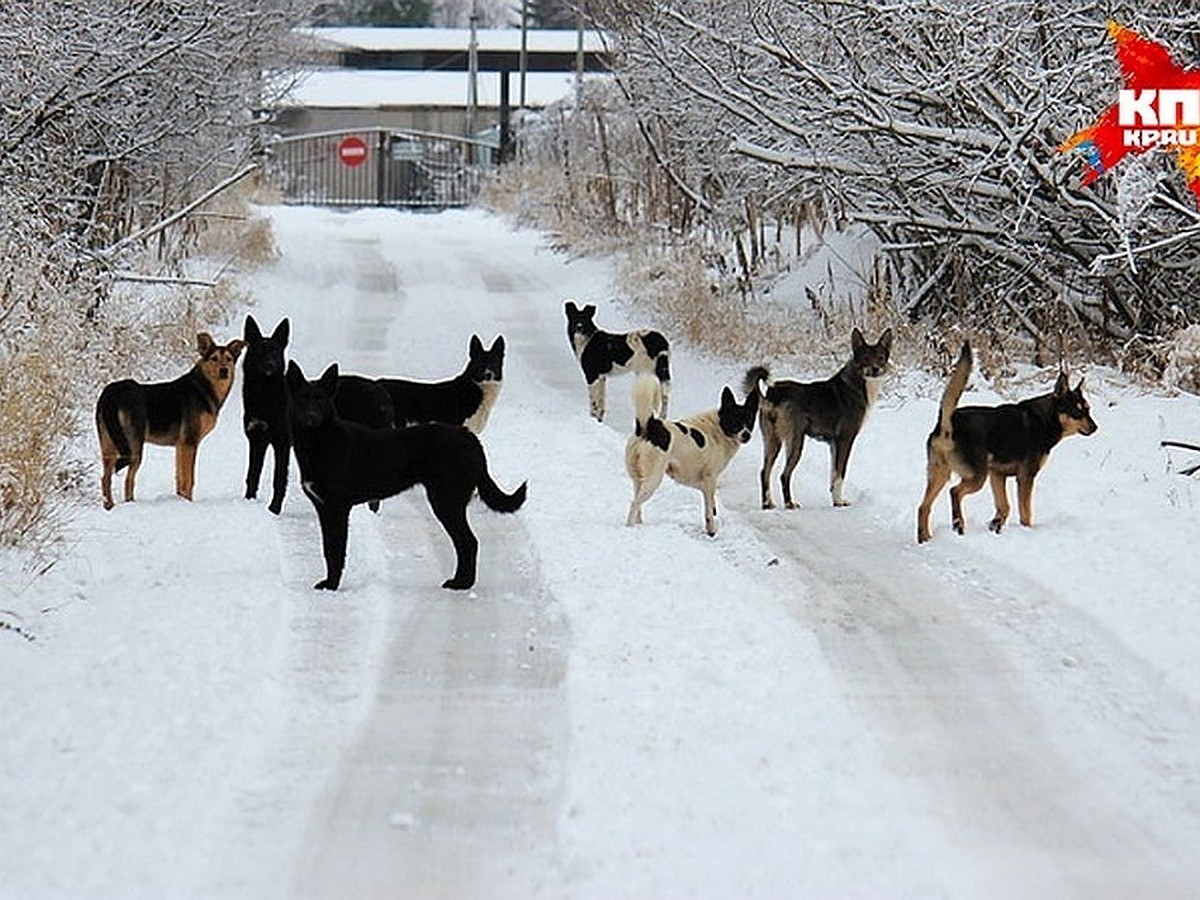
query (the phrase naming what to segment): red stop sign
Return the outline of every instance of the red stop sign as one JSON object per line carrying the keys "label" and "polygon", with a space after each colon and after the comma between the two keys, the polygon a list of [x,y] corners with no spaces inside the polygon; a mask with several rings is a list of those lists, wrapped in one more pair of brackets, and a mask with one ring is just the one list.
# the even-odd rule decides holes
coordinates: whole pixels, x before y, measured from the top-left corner
{"label": "red stop sign", "polygon": [[342,163],[350,167],[355,167],[365,162],[368,155],[368,146],[362,138],[353,135],[344,138],[337,144],[337,154]]}

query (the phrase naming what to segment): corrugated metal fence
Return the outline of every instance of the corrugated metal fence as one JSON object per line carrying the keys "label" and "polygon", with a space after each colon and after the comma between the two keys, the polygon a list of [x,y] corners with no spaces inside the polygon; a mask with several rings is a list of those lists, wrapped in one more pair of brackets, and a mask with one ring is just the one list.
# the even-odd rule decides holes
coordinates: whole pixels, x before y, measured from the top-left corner
{"label": "corrugated metal fence", "polygon": [[315,133],[278,138],[268,146],[266,170],[282,191],[284,203],[353,206],[388,206],[434,208],[466,206],[477,195],[483,174],[495,166],[496,148],[486,142],[414,131],[399,131],[376,128]]}

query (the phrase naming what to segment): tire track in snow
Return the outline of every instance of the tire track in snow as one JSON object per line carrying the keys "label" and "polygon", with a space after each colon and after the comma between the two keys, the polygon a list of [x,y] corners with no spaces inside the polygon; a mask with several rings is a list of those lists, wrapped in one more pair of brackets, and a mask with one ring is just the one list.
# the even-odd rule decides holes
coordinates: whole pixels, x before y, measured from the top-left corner
{"label": "tire track in snow", "polygon": [[393,609],[371,712],[318,808],[308,843],[310,865],[296,886],[299,896],[513,897],[556,896],[558,885],[545,883],[557,871],[555,829],[563,776],[561,765],[567,729],[564,689],[567,627],[538,578],[538,565],[528,552],[529,539],[517,518],[490,513],[474,502],[470,514],[482,544],[478,588],[465,594],[445,591],[437,585],[453,569],[453,552],[418,490],[386,502],[377,522],[364,523],[378,530],[377,557],[369,562],[375,579],[385,576]]}
{"label": "tire track in snow", "polygon": [[[479,582],[469,594],[445,591],[439,585],[454,569],[453,549],[419,488],[385,501],[379,516],[354,513],[344,586],[352,591],[366,581],[385,591],[390,609],[379,663],[371,678],[371,706],[340,765],[330,776],[312,817],[295,892],[299,896],[531,897],[547,891],[555,896],[555,824],[559,807],[567,731],[564,683],[568,629],[541,579],[519,516],[496,515],[475,501],[468,512],[480,541]],[[386,336],[405,311],[406,294],[394,268],[381,257],[377,241],[356,242],[355,290],[347,320],[347,352],[340,357],[346,371],[385,372],[392,359]]]}
{"label": "tire track in snow", "polygon": [[[1186,789],[1169,760],[1156,760],[1145,729],[1132,722],[1095,721],[1095,710],[1072,708],[1064,655],[1053,643],[1071,632],[1076,640],[1109,643],[1102,633],[1079,634],[1088,623],[1051,621],[1061,615],[1049,590],[1013,570],[954,575],[918,556],[916,548],[891,546],[896,541],[852,511],[816,509],[742,514],[742,519],[798,573],[801,592],[789,600],[793,617],[815,633],[851,707],[861,715],[867,737],[876,744],[887,768],[925,800],[925,811],[956,845],[990,848],[990,853],[973,855],[995,867],[993,885],[1004,885],[1016,896],[1176,896],[1173,873],[1186,871],[1188,838],[1161,832],[1135,805],[1144,791]],[[1120,746],[1131,763],[1121,772],[1101,771],[1089,764],[1087,745],[1100,729],[1107,759]],[[1037,707],[1032,699],[1049,693],[1033,682],[1060,682],[1055,708]],[[1129,694],[1140,673],[1127,671],[1114,690]],[[1162,703],[1151,715],[1177,715]],[[1112,646],[1104,656],[1128,656]],[[997,610],[1009,625],[996,622]]]}

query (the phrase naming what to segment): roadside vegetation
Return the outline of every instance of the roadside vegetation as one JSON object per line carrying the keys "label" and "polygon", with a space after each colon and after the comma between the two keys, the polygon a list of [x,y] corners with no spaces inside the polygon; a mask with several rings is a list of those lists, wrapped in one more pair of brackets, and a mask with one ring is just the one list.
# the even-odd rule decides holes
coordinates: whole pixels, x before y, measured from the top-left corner
{"label": "roadside vegetation", "polygon": [[103,0],[84,7],[39,1],[6,5],[0,20],[0,95],[5,99],[0,125],[0,497],[0,550],[19,546],[29,564],[49,555],[78,484],[93,474],[72,442],[90,436],[92,408],[100,385],[117,377],[153,380],[181,373],[194,361],[195,332],[223,322],[232,306],[242,304],[230,275],[272,254],[268,231],[252,218],[246,198],[253,185],[259,133],[255,110],[265,107],[261,71],[285,65],[300,4],[282,0],[249,6],[232,0],[205,0],[188,4],[137,4]]}

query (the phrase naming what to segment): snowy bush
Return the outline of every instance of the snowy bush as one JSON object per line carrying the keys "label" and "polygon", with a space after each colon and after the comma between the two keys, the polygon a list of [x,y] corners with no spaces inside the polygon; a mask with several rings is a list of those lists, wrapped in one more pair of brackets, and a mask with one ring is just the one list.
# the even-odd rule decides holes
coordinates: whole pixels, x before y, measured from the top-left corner
{"label": "snowy bush", "polygon": [[[764,220],[788,221],[797,211],[817,209],[832,224],[860,223],[876,231],[887,262],[888,290],[898,311],[910,320],[986,330],[998,340],[1023,342],[1029,355],[1054,356],[1062,333],[1121,344],[1139,335],[1159,335],[1200,314],[1200,268],[1194,264],[1195,203],[1166,155],[1147,155],[1123,181],[1110,178],[1080,189],[1081,163],[1056,148],[1113,102],[1119,82],[1113,44],[1093,3],[1007,0],[986,5],[964,0],[885,4],[856,0],[795,4],[714,2],[648,5],[638,0],[610,0],[591,8],[602,26],[617,36],[616,76],[627,113],[620,116],[615,96],[592,93],[526,141],[534,159],[555,161],[563,174],[562,193],[548,206],[565,228],[616,231],[638,218],[649,219],[691,247],[720,245],[745,283],[771,262],[755,244]],[[1199,55],[1200,14],[1190,3],[1154,1],[1104,12],[1175,49],[1183,60]]]}
{"label": "snowy bush", "polygon": [[[146,378],[190,366],[196,326],[221,320],[236,297],[221,278],[251,257],[266,258],[273,252],[261,225],[249,225],[245,197],[210,200],[219,189],[245,182],[256,152],[255,110],[263,105],[260,71],[287,58],[289,30],[302,4],[284,0],[248,7],[232,0],[204,0],[188,4],[135,4],[102,0],[85,6],[40,2],[6,4],[0,18],[0,94],[4,99],[0,128],[0,448],[0,545],[43,546],[85,471],[68,442],[89,425],[97,390],[104,381],[131,374]],[[191,272],[188,261],[201,253],[211,256],[203,272]],[[233,244],[216,234],[242,231]]]}

